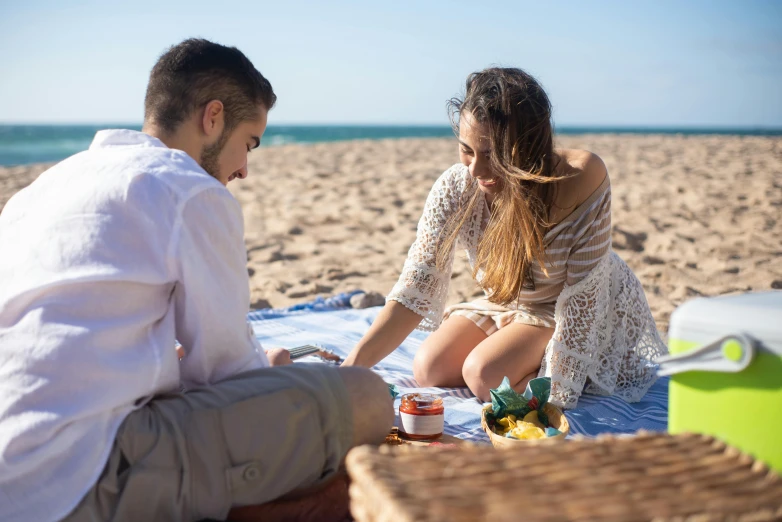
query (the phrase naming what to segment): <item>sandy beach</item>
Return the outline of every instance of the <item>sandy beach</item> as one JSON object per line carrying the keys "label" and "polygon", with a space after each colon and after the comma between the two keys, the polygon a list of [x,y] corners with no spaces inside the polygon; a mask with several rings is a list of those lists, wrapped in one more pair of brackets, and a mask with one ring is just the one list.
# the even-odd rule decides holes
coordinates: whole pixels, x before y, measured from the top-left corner
{"label": "sandy beach", "polygon": [[[782,138],[719,136],[637,135],[560,136],[558,146],[588,149],[603,157],[613,184],[613,247],[640,278],[660,330],[666,332],[670,314],[677,305],[694,296],[782,288]],[[259,149],[251,154],[248,179],[231,182],[230,188],[244,209],[252,307],[280,307],[355,288],[386,294],[396,280],[415,232],[423,205],[433,181],[458,158],[454,139],[402,139],[277,146]],[[13,194],[34,180],[48,165],[0,168],[0,209]],[[457,257],[448,302],[470,299],[482,292],[474,283],[462,254]]]}

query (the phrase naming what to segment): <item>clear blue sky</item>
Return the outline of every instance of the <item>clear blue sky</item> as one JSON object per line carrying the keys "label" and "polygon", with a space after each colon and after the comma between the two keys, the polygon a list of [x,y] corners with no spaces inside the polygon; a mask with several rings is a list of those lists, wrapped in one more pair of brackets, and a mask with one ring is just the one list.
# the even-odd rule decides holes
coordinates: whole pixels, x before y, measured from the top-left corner
{"label": "clear blue sky", "polygon": [[241,48],[272,83],[280,99],[269,123],[355,123],[446,124],[445,100],[461,91],[468,73],[492,64],[522,67],[537,76],[550,93],[557,125],[690,126],[753,126],[782,127],[782,2],[774,0],[632,1],[405,1],[265,1],[137,0],[130,2],[82,1],[0,0],[0,122],[140,122],[143,116],[143,98],[149,71],[163,49],[187,37],[198,36]]}

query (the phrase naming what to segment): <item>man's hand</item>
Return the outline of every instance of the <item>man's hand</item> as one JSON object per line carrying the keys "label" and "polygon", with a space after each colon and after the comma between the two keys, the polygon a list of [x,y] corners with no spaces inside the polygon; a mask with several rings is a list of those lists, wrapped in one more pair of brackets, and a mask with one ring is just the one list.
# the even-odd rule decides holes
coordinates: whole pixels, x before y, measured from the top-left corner
{"label": "man's hand", "polygon": [[265,351],[266,354],[272,367],[292,364],[290,353],[287,349],[281,348],[273,348]]}

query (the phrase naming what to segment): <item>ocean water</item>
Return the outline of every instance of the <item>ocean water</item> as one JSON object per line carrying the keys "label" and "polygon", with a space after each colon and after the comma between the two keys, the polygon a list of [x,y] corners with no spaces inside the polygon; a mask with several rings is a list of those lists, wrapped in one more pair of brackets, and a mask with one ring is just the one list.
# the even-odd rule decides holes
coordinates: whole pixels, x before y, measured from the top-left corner
{"label": "ocean water", "polygon": [[[140,125],[0,125],[0,166],[23,165],[33,163],[59,161],[88,148],[97,131],[109,128],[141,129]],[[308,143],[366,139],[401,138],[406,137],[453,137],[452,129],[447,126],[279,126],[268,126],[262,140],[262,146],[266,146],[293,143]]]}
{"label": "ocean water", "polygon": [[[87,148],[98,130],[109,128],[124,128],[140,130],[141,125],[0,125],[0,166],[8,166],[59,161]],[[363,139],[453,137],[453,132],[449,126],[395,126],[327,125],[306,126],[302,125],[278,126],[270,125],[263,138],[262,146],[296,143],[312,143]],[[555,132],[562,134],[621,133],[638,134],[647,134],[651,133],[696,135],[701,134],[748,135],[782,135],[782,129],[770,129],[645,128],[594,127],[558,127]]]}

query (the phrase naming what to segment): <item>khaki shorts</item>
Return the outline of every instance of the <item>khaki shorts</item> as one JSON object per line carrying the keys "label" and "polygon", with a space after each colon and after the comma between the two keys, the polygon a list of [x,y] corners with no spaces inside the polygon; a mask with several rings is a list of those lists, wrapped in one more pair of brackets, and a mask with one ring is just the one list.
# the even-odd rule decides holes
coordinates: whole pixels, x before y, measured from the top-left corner
{"label": "khaki shorts", "polygon": [[231,507],[261,504],[279,497],[293,490],[315,485],[335,474],[352,443],[352,412],[347,391],[336,368],[318,364],[296,364],[290,366],[257,370],[239,375],[209,387],[156,398],[127,417],[118,431],[109,460],[99,480],[65,521],[131,521],[225,519]]}

